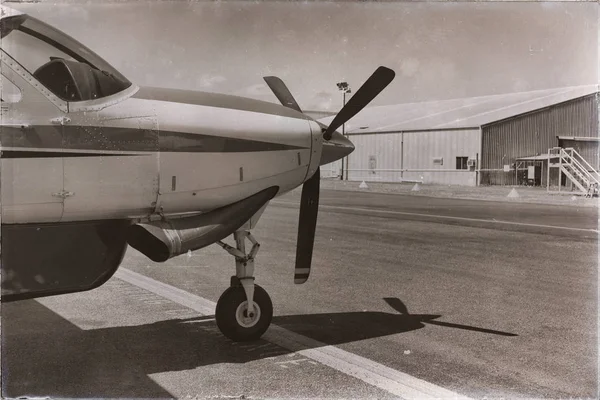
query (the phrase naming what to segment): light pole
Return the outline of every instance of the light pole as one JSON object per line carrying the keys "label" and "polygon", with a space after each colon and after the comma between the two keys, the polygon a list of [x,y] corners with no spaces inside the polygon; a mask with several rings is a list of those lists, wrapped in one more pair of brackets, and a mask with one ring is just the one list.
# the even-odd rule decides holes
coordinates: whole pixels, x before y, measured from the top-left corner
{"label": "light pole", "polygon": [[[340,82],[336,84],[339,90],[343,92],[343,106],[345,106],[346,102],[346,93],[351,93],[351,90],[348,83],[346,82]],[[341,178],[339,179],[343,180],[344,178],[344,158],[342,158],[342,167]],[[342,135],[345,136],[345,124],[346,123],[342,124]],[[345,157],[346,161],[346,169],[348,169],[348,162],[347,157]],[[348,171],[346,171],[346,181],[348,177]]]}

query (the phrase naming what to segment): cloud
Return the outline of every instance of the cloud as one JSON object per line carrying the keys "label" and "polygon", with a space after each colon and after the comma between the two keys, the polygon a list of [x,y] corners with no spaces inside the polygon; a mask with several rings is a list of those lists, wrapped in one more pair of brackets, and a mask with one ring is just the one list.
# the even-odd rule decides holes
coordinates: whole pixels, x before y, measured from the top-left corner
{"label": "cloud", "polygon": [[256,84],[249,86],[237,91],[236,93],[237,95],[248,96],[259,96],[261,97],[272,94],[271,90],[270,90],[266,84],[262,83],[258,84]]}
{"label": "cloud", "polygon": [[210,88],[217,84],[219,84],[228,81],[225,77],[218,75],[203,74],[203,75],[197,78],[196,81],[197,85],[202,88]]}
{"label": "cloud", "polygon": [[414,58],[407,58],[401,62],[401,66],[400,66],[402,74],[407,77],[411,77],[415,75],[417,72],[419,68],[420,64],[418,60]]}
{"label": "cloud", "polygon": [[439,86],[441,82],[450,83],[454,81],[458,72],[456,64],[451,60],[447,58],[431,58],[427,64],[423,64],[420,69],[420,79],[428,84]]}
{"label": "cloud", "polygon": [[328,111],[332,110],[333,104],[333,96],[331,92],[322,91],[317,93],[312,97],[308,107],[312,110],[319,111]]}

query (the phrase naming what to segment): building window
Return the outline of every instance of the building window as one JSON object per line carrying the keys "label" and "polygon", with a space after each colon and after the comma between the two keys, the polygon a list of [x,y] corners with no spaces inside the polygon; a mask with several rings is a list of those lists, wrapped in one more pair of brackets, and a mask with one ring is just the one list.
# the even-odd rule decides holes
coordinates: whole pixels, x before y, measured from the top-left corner
{"label": "building window", "polygon": [[457,170],[468,169],[467,163],[468,157],[456,157],[456,168]]}

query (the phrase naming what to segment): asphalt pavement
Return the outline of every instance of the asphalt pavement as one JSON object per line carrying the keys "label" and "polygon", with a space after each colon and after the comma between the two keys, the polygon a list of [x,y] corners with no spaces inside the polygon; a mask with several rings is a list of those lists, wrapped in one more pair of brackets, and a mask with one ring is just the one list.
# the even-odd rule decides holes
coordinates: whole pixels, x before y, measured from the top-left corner
{"label": "asphalt pavement", "polygon": [[437,397],[460,395],[476,398],[534,398],[597,397],[598,209],[592,208],[322,190],[312,273],[306,285],[294,285],[293,276],[299,196],[298,192],[273,200],[253,233],[262,245],[256,261],[256,279],[271,295],[275,309],[274,325],[260,342],[238,345],[220,335],[210,311],[234,272],[234,259],[216,245],[157,264],[130,248],[116,277],[94,291],[2,305],[3,396],[191,398],[422,398],[421,392]]}

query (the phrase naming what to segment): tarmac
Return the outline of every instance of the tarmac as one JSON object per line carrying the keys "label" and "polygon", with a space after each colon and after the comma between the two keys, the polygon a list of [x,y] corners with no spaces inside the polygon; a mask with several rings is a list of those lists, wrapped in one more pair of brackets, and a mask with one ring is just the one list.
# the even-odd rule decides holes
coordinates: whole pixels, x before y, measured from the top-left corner
{"label": "tarmac", "polygon": [[334,178],[321,179],[321,189],[378,193],[433,197],[453,199],[463,199],[489,201],[502,201],[518,203],[526,203],[556,205],[566,205],[578,207],[598,207],[600,203],[599,198],[587,198],[581,193],[568,192],[564,190],[558,193],[558,187],[549,192],[545,187],[519,186],[478,186],[474,187],[453,185],[425,184],[412,182],[394,183],[351,181],[344,181]]}
{"label": "tarmac", "polygon": [[[505,197],[512,188],[489,188],[488,201],[496,189],[498,202],[464,199],[468,190],[424,185],[420,192],[410,192],[414,185],[397,185],[407,192],[396,195],[376,193],[377,184],[358,190],[359,182],[348,182],[338,190],[322,189],[311,276],[303,286],[293,283],[300,191],[272,200],[253,233],[262,246],[256,261],[256,280],[271,296],[275,310],[272,326],[260,342],[234,344],[220,333],[214,321],[214,304],[228,285],[235,261],[217,245],[156,264],[130,248],[117,274],[103,286],[87,292],[2,304],[2,396],[7,397],[93,398],[272,399],[323,398],[408,399],[491,398],[597,398],[598,380],[597,324],[598,320],[598,208],[515,202]],[[442,189],[456,198],[441,198]],[[543,198],[543,191],[531,191]]]}

